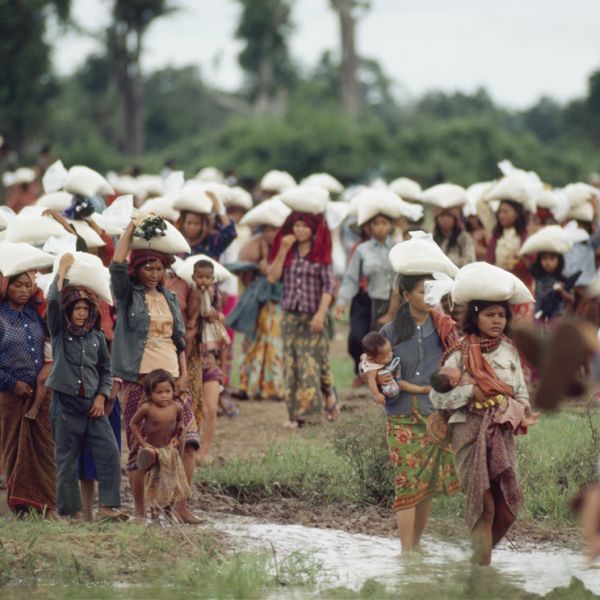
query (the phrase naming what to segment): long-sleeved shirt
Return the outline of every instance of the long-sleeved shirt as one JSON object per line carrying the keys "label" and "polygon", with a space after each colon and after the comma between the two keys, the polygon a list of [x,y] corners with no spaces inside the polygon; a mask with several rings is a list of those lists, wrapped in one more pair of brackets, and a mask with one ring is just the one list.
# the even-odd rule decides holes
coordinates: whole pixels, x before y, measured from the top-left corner
{"label": "long-sleeved shirt", "polygon": [[191,247],[191,252],[184,256],[192,256],[198,254],[204,254],[215,260],[219,260],[219,257],[237,236],[235,224],[232,219],[228,225],[224,226],[218,221],[215,227],[216,231],[197,244]]}
{"label": "long-sleeved shirt", "polygon": [[108,400],[112,384],[110,357],[103,332],[95,328],[81,336],[74,335],[66,328],[61,294],[57,287],[56,278],[49,288],[47,296],[47,323],[51,338],[53,363],[51,372],[45,385],[51,389],[81,400],[69,407],[77,412],[86,412],[97,395],[104,395]]}
{"label": "long-sleeved shirt", "polygon": [[598,230],[592,234],[588,240],[574,244],[572,248],[564,255],[565,262],[565,266],[563,270],[563,276],[568,277],[581,270],[581,273],[575,284],[577,286],[587,286],[595,279],[596,271],[595,252],[600,246],[600,227]]}
{"label": "long-sleeved shirt", "polygon": [[317,312],[323,293],[334,294],[334,280],[332,264],[327,265],[313,262],[301,257],[295,248],[290,267],[283,268],[283,285],[281,305],[284,310],[313,314]]}
{"label": "long-sleeved shirt", "polygon": [[[114,376],[119,377],[126,381],[137,381],[140,373],[139,369],[144,351],[150,325],[150,318],[145,289],[141,284],[132,282],[128,274],[128,263],[118,263],[112,262],[109,268],[113,294],[116,300],[117,312],[115,327],[115,333],[112,345],[112,371]],[[173,317],[173,341],[178,354],[185,349],[185,328],[177,297],[173,292],[159,285],[157,289],[165,296]]]}
{"label": "long-sleeved shirt", "polygon": [[344,275],[338,294],[338,305],[347,305],[359,291],[362,276],[366,278],[366,291],[371,299],[382,300],[389,300],[393,288],[395,273],[389,260],[389,252],[395,243],[390,236],[383,242],[373,239],[362,243],[357,246]]}
{"label": "long-sleeved shirt", "polygon": [[0,391],[8,391],[12,392],[17,381],[22,381],[33,387],[36,383],[37,377],[43,365],[45,333],[42,320],[34,309],[28,306],[19,311],[13,309],[6,303],[1,303],[0,308]]}
{"label": "long-sleeved shirt", "polygon": [[[521,362],[516,348],[503,340],[496,350],[486,353],[482,353],[483,358],[492,368],[499,379],[513,388],[514,392],[514,399],[524,405],[529,406],[529,394],[521,366]],[[464,422],[466,418],[466,406],[473,396],[473,384],[465,384],[457,387],[446,393],[441,393],[434,390],[430,391],[430,399],[435,408],[443,410],[455,410],[454,414],[449,419],[449,423]],[[462,351],[458,350],[449,356],[443,366],[453,368],[463,371]]]}

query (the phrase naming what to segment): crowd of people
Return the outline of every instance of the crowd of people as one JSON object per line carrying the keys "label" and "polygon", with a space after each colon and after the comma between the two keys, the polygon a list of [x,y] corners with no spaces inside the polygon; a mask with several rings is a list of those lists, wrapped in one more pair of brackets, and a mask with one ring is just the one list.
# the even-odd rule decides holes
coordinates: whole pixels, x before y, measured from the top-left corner
{"label": "crowd of people", "polygon": [[[93,519],[95,480],[98,488],[98,519],[127,520],[121,508],[121,424],[126,428],[128,476],[137,519],[156,518],[161,510],[191,525],[200,521],[188,506],[194,469],[210,464],[218,414],[237,417],[236,399],[281,400],[287,405],[286,429],[297,430],[324,419],[335,421],[341,412],[328,356],[334,321],[348,320],[348,353],[354,364],[354,387],[364,386],[387,415],[387,437],[395,484],[394,509],[403,551],[418,549],[435,495],[463,492],[476,561],[485,564],[516,518],[523,501],[515,468],[515,438],[537,423],[538,415],[530,408],[528,386],[538,376],[511,342],[511,324],[528,323],[550,333],[564,313],[587,313],[595,286],[600,190],[581,182],[554,190],[535,175],[503,162],[498,179],[463,187],[445,182],[425,190],[408,178],[345,188],[329,174],[313,174],[298,184],[288,172],[270,171],[253,187],[208,167],[186,182],[181,172],[168,170],[156,176],[129,173],[105,177],[83,166],[66,168],[59,162],[34,169],[21,168],[5,177],[7,192],[0,218],[0,453],[8,504],[18,515],[37,510],[50,517]],[[231,386],[234,340],[240,336],[239,389]]]}

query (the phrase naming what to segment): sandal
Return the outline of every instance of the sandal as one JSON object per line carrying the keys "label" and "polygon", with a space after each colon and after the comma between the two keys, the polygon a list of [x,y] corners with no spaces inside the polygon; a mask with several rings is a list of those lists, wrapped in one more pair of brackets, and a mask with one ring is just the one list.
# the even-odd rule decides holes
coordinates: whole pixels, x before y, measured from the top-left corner
{"label": "sandal", "polygon": [[339,416],[341,411],[339,407],[337,391],[334,386],[330,395],[328,399],[332,396],[333,398],[333,403],[329,405],[326,403],[325,407],[326,419],[331,422],[335,421]]}

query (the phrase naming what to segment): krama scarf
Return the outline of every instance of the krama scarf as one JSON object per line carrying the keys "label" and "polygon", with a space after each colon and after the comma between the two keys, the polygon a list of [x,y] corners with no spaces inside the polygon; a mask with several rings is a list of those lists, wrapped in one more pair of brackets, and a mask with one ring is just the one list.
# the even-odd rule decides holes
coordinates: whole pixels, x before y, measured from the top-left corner
{"label": "krama scarf", "polygon": [[130,254],[128,273],[130,277],[135,277],[137,274],[137,269],[141,266],[158,259],[163,265],[165,269],[172,265],[175,259],[172,255],[150,249],[139,249],[137,250],[132,250]]}
{"label": "krama scarf", "polygon": [[[101,317],[99,303],[96,294],[83,287],[67,287],[62,290],[62,298],[63,312],[66,329],[73,335],[78,337],[86,334],[95,328],[100,330]],[[87,302],[89,309],[88,317],[84,325],[80,327],[75,326],[68,317],[71,308],[78,300],[84,300]]]}
{"label": "krama scarf", "polygon": [[[317,214],[298,212],[294,211],[289,215],[277,234],[272,246],[270,256],[271,263],[278,254],[281,244],[281,240],[285,236],[293,233],[293,226],[298,221],[303,221],[310,229],[313,234],[311,249],[305,258],[308,261],[320,264],[328,265],[332,263],[332,245],[331,234],[323,214]],[[295,243],[287,253],[284,264],[284,268],[289,267],[292,261]]]}

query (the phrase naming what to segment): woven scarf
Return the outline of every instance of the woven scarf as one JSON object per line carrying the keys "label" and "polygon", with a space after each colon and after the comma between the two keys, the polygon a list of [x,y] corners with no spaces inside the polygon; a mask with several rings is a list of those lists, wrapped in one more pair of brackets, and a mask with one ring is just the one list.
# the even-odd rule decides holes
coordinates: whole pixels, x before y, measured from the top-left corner
{"label": "woven scarf", "polygon": [[483,391],[486,396],[491,397],[499,394],[510,397],[514,396],[514,391],[512,387],[499,379],[494,371],[484,358],[482,354],[492,352],[498,348],[503,341],[510,342],[506,336],[491,339],[487,338],[482,338],[474,334],[467,334],[459,341],[457,345],[449,349],[442,361],[455,351],[460,350],[462,354],[464,368],[475,381],[478,387]]}
{"label": "woven scarf", "polygon": [[455,321],[448,315],[436,310],[431,313],[431,315],[434,327],[440,338],[444,351],[446,352],[451,348],[456,347],[460,341],[460,337],[458,331]]}
{"label": "woven scarf", "polygon": [[135,277],[137,273],[137,269],[141,266],[158,259],[163,265],[166,270],[171,265],[172,265],[175,259],[172,255],[150,249],[137,249],[131,251],[129,261],[128,272],[130,277]]}
{"label": "woven scarf", "polygon": [[[85,288],[81,287],[68,287],[62,290],[62,300],[65,324],[68,331],[75,336],[82,336],[88,333],[95,328],[100,329],[100,323],[101,319],[99,303],[96,294]],[[88,317],[84,325],[80,327],[75,326],[68,317],[68,308],[79,300],[83,300],[87,301],[89,308],[89,312]]]}

